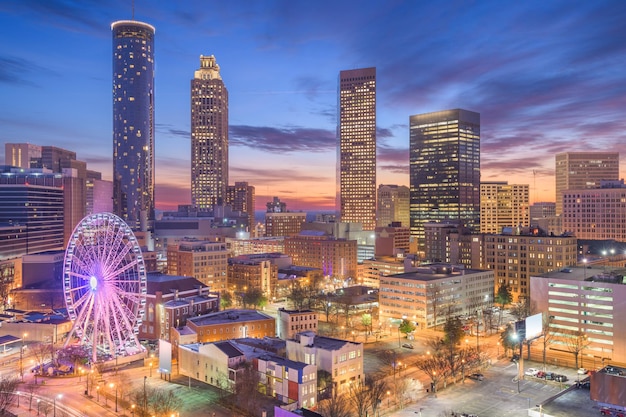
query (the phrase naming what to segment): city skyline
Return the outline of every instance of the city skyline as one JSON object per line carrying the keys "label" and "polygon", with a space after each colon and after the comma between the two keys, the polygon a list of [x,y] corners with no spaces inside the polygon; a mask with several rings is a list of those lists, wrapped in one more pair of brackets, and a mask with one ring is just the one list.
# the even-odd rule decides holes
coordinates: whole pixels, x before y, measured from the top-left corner
{"label": "city skyline", "polygon": [[[621,23],[626,15],[626,4],[616,1],[572,5],[564,1],[516,3],[507,8],[493,1],[469,4],[398,3],[380,6],[370,1],[351,8],[352,2],[303,4],[277,2],[270,5],[232,3],[209,6],[189,1],[184,10],[168,2],[135,2],[135,19],[155,26],[156,207],[163,210],[190,202],[190,135],[189,80],[201,55],[215,55],[230,94],[230,182],[245,181],[256,188],[258,210],[275,195],[288,203],[291,210],[335,209],[336,171],[337,74],[342,70],[377,67],[378,184],[408,185],[409,116],[452,108],[464,108],[481,114],[481,181],[516,180],[512,182],[530,184],[530,202],[554,201],[554,158],[558,152],[593,151],[624,152],[626,123],[620,115],[626,107],[625,34]],[[131,2],[115,1],[88,6],[58,1],[7,1],[0,5],[1,23],[0,85],[2,120],[1,141],[56,146],[71,150],[93,170],[102,171],[104,179],[112,180],[110,23],[131,18]]]}

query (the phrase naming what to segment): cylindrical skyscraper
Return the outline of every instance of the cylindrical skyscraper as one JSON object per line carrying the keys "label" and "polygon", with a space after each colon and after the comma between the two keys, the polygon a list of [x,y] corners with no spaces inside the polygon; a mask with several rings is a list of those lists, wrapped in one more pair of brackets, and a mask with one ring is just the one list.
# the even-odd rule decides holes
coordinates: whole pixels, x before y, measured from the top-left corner
{"label": "cylindrical skyscraper", "polygon": [[148,24],[132,20],[124,20],[112,23],[113,47],[113,155],[114,213],[123,219],[134,230],[147,230],[154,217],[154,173],[155,169],[154,152],[154,40],[155,28]]}

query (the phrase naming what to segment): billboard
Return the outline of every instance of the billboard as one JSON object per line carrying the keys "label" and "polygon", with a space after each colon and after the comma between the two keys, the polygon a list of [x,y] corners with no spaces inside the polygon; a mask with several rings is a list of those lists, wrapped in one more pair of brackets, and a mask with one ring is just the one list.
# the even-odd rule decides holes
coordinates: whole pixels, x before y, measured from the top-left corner
{"label": "billboard", "polygon": [[539,337],[543,334],[543,313],[539,313],[534,315],[530,316],[525,319],[525,340],[529,341],[533,340]]}

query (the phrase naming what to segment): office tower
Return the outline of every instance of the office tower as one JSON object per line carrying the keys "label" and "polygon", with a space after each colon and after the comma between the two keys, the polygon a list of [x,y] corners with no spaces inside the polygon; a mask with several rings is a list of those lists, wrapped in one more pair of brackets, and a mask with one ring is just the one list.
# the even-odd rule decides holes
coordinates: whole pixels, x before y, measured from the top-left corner
{"label": "office tower", "polygon": [[530,211],[530,226],[537,226],[539,219],[542,219],[556,216],[556,202],[536,202],[530,206],[529,213]]}
{"label": "office tower", "polygon": [[343,280],[349,280],[353,283],[357,282],[357,240],[337,239],[329,236],[325,236],[318,234],[303,234],[298,236],[286,237],[284,242],[285,246],[285,254],[291,257],[294,265],[321,269],[324,276],[330,276],[334,279]]}
{"label": "office tower", "polygon": [[525,184],[509,184],[506,182],[482,182],[480,185],[480,233],[501,233],[504,227],[516,227],[520,226],[524,227],[529,226],[529,185]]}
{"label": "office tower", "polygon": [[20,256],[54,250],[62,250],[64,246],[64,177],[59,173],[43,173],[39,170],[16,169],[11,167],[3,167],[0,176],[0,224],[4,227],[10,227],[15,229],[15,234],[9,235],[7,240],[0,243],[0,253],[12,253],[16,256]]}
{"label": "office tower", "polygon": [[111,25],[113,41],[113,172],[114,198],[113,205],[114,213],[121,217],[134,230],[147,230],[150,222],[154,219],[154,169],[155,165],[154,142],[154,40],[155,28],[148,24],[133,20],[115,22]]}
{"label": "office tower", "polygon": [[265,212],[265,237],[288,236],[297,236],[302,231],[302,226],[306,221],[306,212]]}
{"label": "office tower", "polygon": [[194,72],[194,77],[191,81],[191,198],[192,204],[200,208],[210,208],[216,205],[224,204],[228,182],[229,157],[228,148],[228,93],[220,74],[220,68],[213,55],[209,56],[200,55],[200,68]]}
{"label": "office tower", "polygon": [[235,184],[227,186],[226,199],[226,204],[231,206],[233,211],[239,211],[248,214],[248,231],[252,232],[255,227],[255,187],[250,185],[246,182],[235,182]]}
{"label": "office tower", "polygon": [[567,190],[577,190],[599,188],[601,180],[615,180],[619,179],[619,153],[615,152],[567,152],[557,154],[555,158],[556,200],[556,214],[561,215],[563,211],[563,192]]}
{"label": "office tower", "polygon": [[9,166],[13,166],[26,169],[35,168],[36,161],[40,160],[42,156],[42,146],[26,143],[5,143],[5,164]]}
{"label": "office tower", "polygon": [[356,223],[361,223],[364,230],[374,230],[376,223],[376,68],[371,68],[341,71],[340,76],[339,109],[337,177],[338,185],[337,195],[338,199],[338,208],[341,222]]}
{"label": "office tower", "polygon": [[478,231],[480,220],[480,114],[462,109],[455,109],[410,116],[410,209],[411,233],[418,243],[418,251],[424,252],[424,223],[449,220],[458,220],[472,231]]}
{"label": "office tower", "polygon": [[409,209],[410,205],[410,195],[409,188],[405,186],[391,185],[385,185],[381,184],[378,188],[377,199],[377,227],[385,227],[395,222],[399,222],[404,227],[409,227],[410,223]]}

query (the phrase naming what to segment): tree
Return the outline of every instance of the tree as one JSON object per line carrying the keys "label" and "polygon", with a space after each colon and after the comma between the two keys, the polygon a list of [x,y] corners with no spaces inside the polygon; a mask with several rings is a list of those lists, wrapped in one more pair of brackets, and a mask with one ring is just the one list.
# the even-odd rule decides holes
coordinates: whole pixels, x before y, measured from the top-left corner
{"label": "tree", "polygon": [[173,415],[182,407],[183,401],[173,392],[169,390],[159,389],[155,389],[152,395],[149,399],[149,405],[154,415],[165,415],[163,416]]}
{"label": "tree", "polygon": [[5,415],[9,407],[15,399],[16,391],[18,387],[20,382],[19,378],[11,377],[3,377],[0,381],[0,415]]}
{"label": "tree", "polygon": [[40,385],[29,383],[24,386],[24,391],[28,394],[29,404],[29,411],[32,410],[32,404],[33,398],[36,392],[40,389]]}
{"label": "tree", "polygon": [[261,307],[267,304],[267,298],[265,297],[260,289],[253,287],[248,289],[243,293],[242,298],[242,302],[245,308],[250,305],[256,308]]}
{"label": "tree", "polygon": [[500,335],[500,342],[503,347],[505,356],[508,350],[515,351],[516,347],[518,346],[518,342],[516,340],[514,336],[516,334],[515,329],[510,323],[506,328]]}
{"label": "tree", "polygon": [[361,323],[365,329],[366,337],[367,339],[367,335],[371,332],[372,322],[372,315],[369,313],[364,313],[361,317]]}
{"label": "tree", "polygon": [[49,361],[51,361],[53,356],[53,349],[52,344],[42,343],[37,343],[29,346],[30,352],[34,356],[37,367],[35,375],[39,374],[43,374],[42,365]]}
{"label": "tree", "polygon": [[254,367],[253,363],[249,362],[245,362],[239,370],[236,375],[235,388],[234,386],[235,399],[240,407],[241,406],[247,410],[251,410],[255,409],[258,403],[260,395],[258,388],[259,388],[260,377],[258,372]]}
{"label": "tree", "polygon": [[291,301],[292,306],[294,310],[303,310],[306,302],[307,296],[307,290],[301,285],[299,281],[294,281],[289,292],[286,297]]}
{"label": "tree", "polygon": [[225,291],[220,294],[220,306],[222,309],[226,309],[230,308],[233,304],[233,298],[232,294],[228,291]]}
{"label": "tree", "polygon": [[405,334],[405,336],[412,332],[416,329],[416,327],[412,322],[407,319],[403,319],[399,326],[399,331]]}
{"label": "tree", "polygon": [[449,345],[455,346],[459,344],[464,335],[463,324],[457,316],[453,318],[449,318],[444,325],[444,330],[445,334],[444,339],[445,343]]}
{"label": "tree", "polygon": [[318,400],[326,398],[330,398],[332,391],[332,385],[333,387],[332,378],[332,374],[329,372],[322,369],[318,369],[317,374],[317,380]]}
{"label": "tree", "polygon": [[502,311],[504,307],[512,302],[512,296],[511,292],[509,288],[506,284],[501,284],[498,288],[498,290],[495,296],[495,299],[496,303],[500,304]]}
{"label": "tree", "polygon": [[416,363],[416,367],[424,372],[431,380],[431,386],[433,393],[436,393],[438,384],[442,379],[446,377],[446,374],[448,367],[447,361],[440,355],[435,353],[419,359]]}
{"label": "tree", "polygon": [[351,403],[345,396],[341,395],[340,396],[335,390],[330,398],[322,401],[318,404],[319,408],[319,412],[322,416],[327,417],[352,417]]}
{"label": "tree", "polygon": [[551,327],[552,318],[549,314],[545,314],[543,320],[543,331],[542,346],[543,352],[542,350],[543,369],[546,370],[547,350],[554,340],[555,335]]}
{"label": "tree", "polygon": [[562,339],[568,351],[574,355],[575,361],[575,368],[579,368],[579,354],[585,349],[589,346],[588,336],[579,330],[569,331],[562,330],[563,335]]}
{"label": "tree", "polygon": [[349,388],[349,400],[355,413],[357,417],[363,417],[367,416],[367,411],[370,406],[370,401],[369,388],[362,379],[355,381],[350,381]]}
{"label": "tree", "polygon": [[374,375],[369,374],[365,378],[365,383],[368,388],[369,403],[372,410],[372,414],[374,417],[377,413],[378,409],[384,398],[387,389],[387,385],[384,378],[382,376]]}

